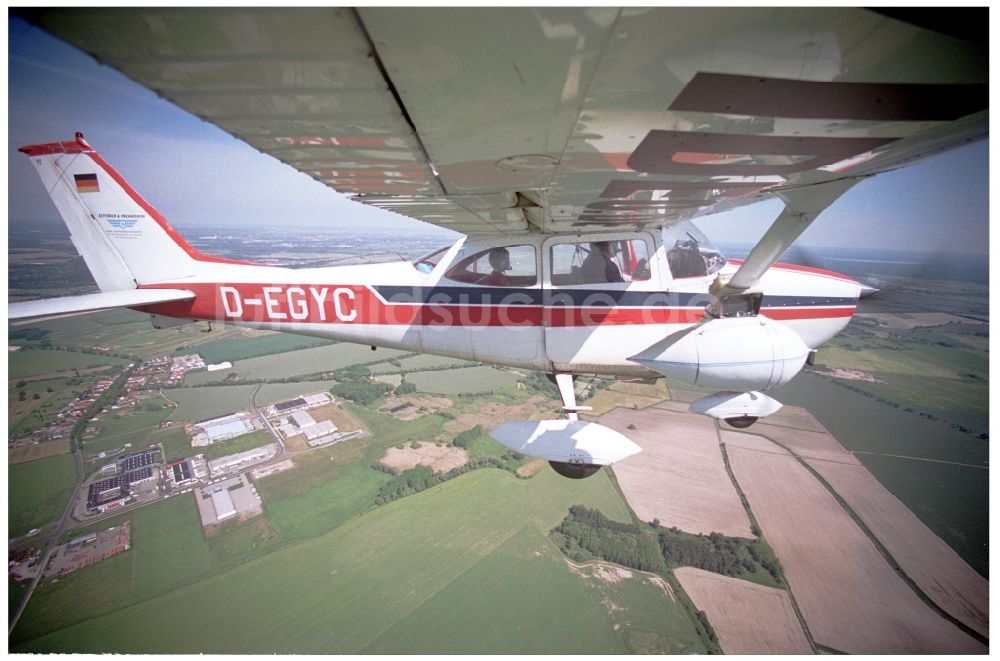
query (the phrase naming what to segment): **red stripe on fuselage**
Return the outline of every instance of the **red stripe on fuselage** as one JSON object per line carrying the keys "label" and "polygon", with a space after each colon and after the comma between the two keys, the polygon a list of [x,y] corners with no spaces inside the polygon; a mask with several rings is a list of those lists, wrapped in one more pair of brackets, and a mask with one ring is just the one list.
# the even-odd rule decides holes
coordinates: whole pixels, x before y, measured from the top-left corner
{"label": "red stripe on fuselage", "polygon": [[[172,317],[235,321],[263,324],[357,324],[447,327],[527,327],[543,325],[558,328],[659,324],[687,324],[699,322],[704,313],[703,308],[658,306],[642,307],[582,307],[526,305],[468,305],[448,303],[386,302],[369,287],[362,285],[292,285],[187,283],[182,286],[196,294],[194,301],[181,301],[144,306],[142,310]],[[853,315],[854,307],[770,307],[760,310],[763,315],[776,320],[828,319],[848,317]],[[178,283],[165,283],[144,288],[177,288]]]}

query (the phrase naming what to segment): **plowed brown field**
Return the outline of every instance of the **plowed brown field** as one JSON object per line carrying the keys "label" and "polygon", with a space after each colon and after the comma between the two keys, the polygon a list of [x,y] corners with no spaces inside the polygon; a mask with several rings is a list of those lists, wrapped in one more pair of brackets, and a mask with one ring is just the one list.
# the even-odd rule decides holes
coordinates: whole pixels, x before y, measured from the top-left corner
{"label": "plowed brown field", "polygon": [[[676,527],[687,532],[708,534],[714,532],[736,537],[753,538],[748,516],[726,471],[714,422],[703,416],[670,411],[658,405],[646,410],[617,409],[599,418],[601,423],[625,435],[642,447],[642,452],[614,466],[614,472],[630,506],[640,519],[647,522],[657,519],[663,527]],[[636,429],[627,429],[631,423]]]}
{"label": "plowed brown field", "polygon": [[728,654],[811,654],[813,650],[794,612],[789,594],[783,590],[768,587],[690,567],[678,568],[674,573],[697,608],[704,611],[717,635],[723,651]]}
{"label": "plowed brown field", "polygon": [[892,569],[873,544],[828,491],[815,477],[792,456],[728,447],[730,464],[768,541],[781,560],[789,584],[816,643],[849,653],[983,653],[987,648],[932,611]]}

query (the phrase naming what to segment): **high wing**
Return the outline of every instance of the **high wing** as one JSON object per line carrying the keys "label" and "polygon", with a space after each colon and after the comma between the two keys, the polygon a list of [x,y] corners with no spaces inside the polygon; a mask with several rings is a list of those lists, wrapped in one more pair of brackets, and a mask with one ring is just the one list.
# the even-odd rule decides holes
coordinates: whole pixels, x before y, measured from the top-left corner
{"label": "high wing", "polygon": [[[988,78],[987,9],[924,10],[902,20],[869,10],[842,8],[438,8],[204,8],[63,9],[31,11],[28,18],[198,116],[354,199],[465,233],[564,233],[663,225],[780,195],[786,210],[724,291],[745,291],[821,211],[858,180],[984,136],[987,130]],[[971,39],[920,27],[916,24],[959,26]]]}

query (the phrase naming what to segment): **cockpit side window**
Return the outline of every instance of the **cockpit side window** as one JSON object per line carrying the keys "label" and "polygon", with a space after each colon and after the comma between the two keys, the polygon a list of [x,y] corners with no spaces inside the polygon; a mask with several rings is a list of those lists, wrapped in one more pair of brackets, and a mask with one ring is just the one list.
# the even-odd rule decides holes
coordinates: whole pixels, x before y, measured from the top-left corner
{"label": "cockpit side window", "polygon": [[689,223],[679,223],[675,226],[664,228],[662,236],[666,252],[667,261],[671,276],[675,279],[713,275],[723,267],[726,261],[724,257],[697,228]]}
{"label": "cockpit side window", "polygon": [[530,287],[537,283],[537,273],[535,249],[532,245],[515,245],[496,247],[481,251],[462,259],[446,274],[447,278],[460,282],[485,286],[500,287]]}

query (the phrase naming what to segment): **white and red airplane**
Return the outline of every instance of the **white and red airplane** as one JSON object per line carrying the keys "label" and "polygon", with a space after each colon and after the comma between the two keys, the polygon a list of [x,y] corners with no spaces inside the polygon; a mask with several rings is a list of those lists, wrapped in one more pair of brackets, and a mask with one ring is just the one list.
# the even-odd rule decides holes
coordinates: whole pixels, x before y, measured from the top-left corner
{"label": "white and red airplane", "polygon": [[[548,460],[560,474],[581,478],[640,449],[606,426],[578,420],[573,375],[659,376],[719,392],[692,403],[692,409],[743,427],[781,407],[761,391],[790,381],[819,347],[846,326],[865,287],[840,273],[774,263],[812,221],[858,180],[985,136],[988,112],[986,45],[860,9],[313,9],[199,9],[53,10],[31,15],[32,20],[249,143],[359,200],[465,233],[456,243],[411,262],[309,269],[262,266],[204,255],[190,246],[83,138],[25,147],[102,293],[10,305],[12,320],[123,306],[150,313],[154,326],[208,320],[539,370],[554,375],[567,419],[501,424],[492,435],[510,448]],[[744,262],[726,261],[689,220],[776,195],[785,208]]]}

